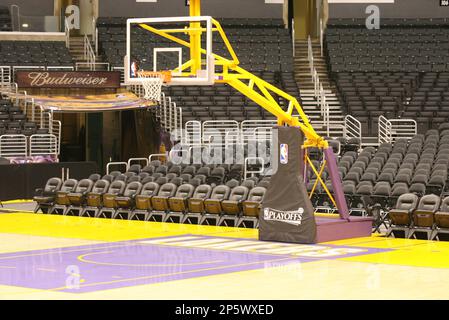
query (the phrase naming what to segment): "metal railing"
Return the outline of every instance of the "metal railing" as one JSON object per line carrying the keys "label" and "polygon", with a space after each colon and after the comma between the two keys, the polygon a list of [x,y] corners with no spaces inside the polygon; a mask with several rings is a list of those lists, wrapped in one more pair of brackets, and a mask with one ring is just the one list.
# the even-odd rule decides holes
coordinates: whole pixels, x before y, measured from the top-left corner
{"label": "metal railing", "polygon": [[96,66],[96,57],[95,52],[92,47],[89,37],[86,35],[84,35],[84,59],[90,70],[95,70]]}
{"label": "metal railing", "polygon": [[202,126],[200,121],[195,120],[191,120],[186,122],[185,125],[184,135],[183,136],[182,143],[188,145],[201,145],[202,139]]}
{"label": "metal railing", "polygon": [[139,163],[144,162],[146,167],[147,164],[148,166],[149,160],[148,158],[131,158],[129,159],[128,160],[127,165],[128,169],[130,167],[132,163],[137,163],[135,162]]}
{"label": "metal railing", "polygon": [[[202,143],[209,144],[218,145],[222,145],[225,140],[226,133],[230,131],[239,132],[239,123],[234,120],[210,120],[202,122]],[[221,139],[217,141],[213,139],[221,135]]]}
{"label": "metal railing", "polygon": [[121,72],[120,77],[120,81],[121,85],[125,85],[125,80],[124,67],[111,67],[110,70],[113,71],[117,71]]}
{"label": "metal railing", "polygon": [[48,71],[74,71],[75,68],[72,66],[47,66],[46,69]]}
{"label": "metal railing", "polygon": [[344,137],[348,139],[351,138],[356,138],[360,139],[361,142],[362,140],[362,129],[361,122],[352,116],[350,115],[346,115],[344,121]]}
{"label": "metal railing", "polygon": [[2,90],[6,89],[6,88],[10,87],[11,81],[11,66],[0,66],[0,85]]}
{"label": "metal railing", "polygon": [[12,30],[15,31],[21,31],[20,11],[20,7],[18,5],[14,4],[10,6],[11,18],[11,22]]}
{"label": "metal railing", "polygon": [[391,123],[386,117],[382,116],[379,117],[378,126],[378,142],[379,144],[386,143],[390,143],[392,142],[391,129]]}
{"label": "metal railing", "polygon": [[60,152],[61,136],[62,129],[62,125],[61,121],[57,120],[52,120],[52,124],[50,133],[56,136],[57,140],[57,153],[59,156]]}
{"label": "metal railing", "polygon": [[378,140],[379,144],[384,143],[393,143],[399,139],[410,139],[414,137],[417,133],[417,122],[412,119],[388,119],[384,116],[380,116],[378,124]]}
{"label": "metal railing", "polygon": [[0,136],[0,156],[5,158],[14,157],[28,157],[28,146],[27,137],[24,135],[11,135],[7,134],[9,135],[4,135]]}
{"label": "metal railing", "polygon": [[320,49],[321,57],[323,57],[323,40],[324,36],[323,23],[322,19],[320,19]]}
{"label": "metal railing", "polygon": [[277,124],[277,120],[245,120],[240,123],[241,135],[241,140],[243,143],[247,142],[251,140],[262,141],[271,140],[272,132],[272,127]]}
{"label": "metal railing", "polygon": [[97,26],[96,19],[94,16],[92,19],[92,42],[94,43],[95,53],[97,56],[98,54],[98,30]]}
{"label": "metal railing", "polygon": [[108,162],[106,166],[106,174],[109,174],[110,172],[110,168],[113,166],[123,166],[125,167],[125,171],[122,172],[126,172],[127,171],[129,167],[127,162]]}
{"label": "metal railing", "polygon": [[29,152],[29,156],[36,156],[51,155],[58,156],[59,152],[57,137],[52,134],[35,134],[30,136],[29,141],[30,139]]}
{"label": "metal railing", "polygon": [[66,48],[70,49],[70,29],[67,20],[67,18],[65,18],[64,21],[64,26],[65,40]]}
{"label": "metal railing", "polygon": [[105,66],[106,71],[108,71],[110,68],[110,63],[106,62],[76,62],[75,65],[75,70],[77,71],[84,66],[88,66],[86,67],[90,70],[88,71],[96,71],[98,70],[100,66]]}
{"label": "metal railing", "polygon": [[392,142],[394,142],[398,139],[410,139],[414,137],[417,133],[417,123],[415,120],[411,119],[389,119],[391,131],[391,134]]}
{"label": "metal railing", "polygon": [[292,43],[293,57],[297,56],[296,55],[295,40],[295,27],[294,20],[292,17]]}
{"label": "metal railing", "polygon": [[[261,157],[246,157],[244,160],[244,170],[243,177],[245,180],[248,176],[249,173],[252,177],[253,175],[254,174],[261,174],[264,172],[265,168],[265,160]],[[252,163],[259,162],[260,164],[260,168],[255,170],[250,170],[249,167],[252,164],[249,162],[254,162]]]}

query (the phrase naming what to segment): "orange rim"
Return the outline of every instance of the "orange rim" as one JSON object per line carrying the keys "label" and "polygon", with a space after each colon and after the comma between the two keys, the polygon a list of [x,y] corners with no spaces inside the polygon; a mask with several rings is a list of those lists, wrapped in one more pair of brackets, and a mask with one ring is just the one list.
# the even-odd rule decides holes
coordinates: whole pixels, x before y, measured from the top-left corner
{"label": "orange rim", "polygon": [[136,73],[140,76],[146,77],[145,76],[149,77],[150,76],[158,76],[162,77],[164,83],[170,82],[171,80],[172,74],[171,76],[171,71],[160,71],[156,72],[152,71],[140,71]]}

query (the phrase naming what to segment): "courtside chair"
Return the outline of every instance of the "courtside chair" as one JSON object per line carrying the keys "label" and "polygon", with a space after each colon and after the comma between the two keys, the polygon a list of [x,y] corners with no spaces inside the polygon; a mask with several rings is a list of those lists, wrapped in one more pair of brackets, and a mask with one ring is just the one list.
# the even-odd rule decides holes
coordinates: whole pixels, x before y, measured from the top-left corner
{"label": "courtside chair", "polygon": [[86,198],[86,204],[79,216],[88,217],[95,217],[98,213],[102,205],[103,194],[106,193],[110,185],[110,181],[103,179],[99,179],[101,180],[96,181],[91,191],[87,193]]}
{"label": "courtside chair", "polygon": [[130,219],[132,211],[135,206],[135,197],[140,193],[142,188],[142,185],[139,181],[129,182],[125,189],[122,196],[117,196],[115,199],[118,208],[116,212],[113,217],[115,219],[126,219],[124,220]]}
{"label": "courtside chair", "polygon": [[429,194],[422,197],[419,202],[417,209],[413,213],[413,224],[411,228],[408,236],[409,238],[422,239],[430,240],[432,236],[434,228],[434,218],[435,212],[439,209],[440,205],[440,197],[433,194]]}
{"label": "courtside chair", "polygon": [[212,191],[210,198],[204,200],[204,206],[205,212],[200,223],[200,224],[211,225],[217,225],[219,221],[221,215],[223,211],[221,204],[222,201],[228,199],[231,190],[228,186],[224,185],[217,185]]}
{"label": "courtside chair", "polygon": [[442,201],[439,209],[435,214],[435,228],[431,239],[434,240],[449,240],[449,196],[446,196]]}
{"label": "courtside chair", "polygon": [[237,223],[237,227],[242,227],[249,228],[247,227],[257,228],[259,224],[259,219],[258,219],[261,206],[263,200],[266,192],[266,188],[262,187],[255,187],[249,192],[247,200],[242,201],[242,215]]}
{"label": "courtside chair", "polygon": [[389,214],[390,224],[386,234],[387,237],[391,235],[396,237],[400,237],[400,235],[404,235],[404,238],[408,238],[409,230],[410,226],[412,223],[412,213],[416,208],[418,204],[418,196],[411,193],[407,193],[400,196],[397,201],[396,205],[394,209],[390,210]]}
{"label": "courtside chair", "polygon": [[242,202],[247,199],[249,193],[249,189],[244,186],[238,186],[233,188],[230,195],[228,199],[221,202],[223,213],[218,223],[219,226],[227,226],[234,227],[236,226],[242,211]]}
{"label": "courtside chair", "polygon": [[119,180],[114,180],[110,185],[107,193],[103,194],[103,206],[98,213],[96,217],[99,218],[112,218],[114,215],[118,206],[116,202],[117,197],[122,195],[125,189],[126,185],[125,181]]}
{"label": "courtside chair", "polygon": [[136,195],[135,200],[135,208],[132,213],[130,220],[134,220],[147,221],[149,216],[152,209],[151,202],[151,198],[157,194],[159,190],[159,185],[154,182],[146,182],[143,186],[140,194]]}
{"label": "courtside chair", "polygon": [[170,183],[164,183],[160,188],[157,195],[152,197],[151,199],[152,211],[149,216],[148,221],[164,222],[166,215],[169,210],[169,205],[168,200],[175,195],[177,188],[176,184]]}
{"label": "courtside chair", "polygon": [[59,191],[62,185],[62,179],[55,177],[49,179],[43,189],[36,189],[33,200],[37,203],[33,213],[37,213],[40,209],[44,213],[48,213],[48,211],[53,204],[56,196],[56,192]]}
{"label": "courtside chair", "polygon": [[87,194],[91,191],[94,185],[93,181],[89,179],[82,179],[78,184],[75,190],[67,195],[70,203],[64,215],[79,216],[82,211],[84,204],[85,206],[86,198]]}
{"label": "courtside chair", "polygon": [[68,194],[72,192],[76,189],[78,182],[76,179],[69,179],[65,181],[64,181],[63,185],[62,185],[60,190],[56,192],[56,197],[54,203],[54,204],[49,211],[50,214],[64,214],[67,208],[70,204],[70,201],[68,197]]}
{"label": "courtside chair", "polygon": [[206,184],[202,184],[197,187],[192,197],[187,200],[188,204],[188,211],[184,219],[183,223],[190,224],[200,224],[203,214],[205,210],[204,207],[204,203],[205,199],[209,198],[212,192],[212,187]]}
{"label": "courtside chair", "polygon": [[164,222],[182,223],[184,219],[184,216],[188,208],[187,200],[192,197],[195,190],[195,186],[188,184],[184,184],[179,186],[174,197],[168,198],[170,212],[168,212],[165,218]]}

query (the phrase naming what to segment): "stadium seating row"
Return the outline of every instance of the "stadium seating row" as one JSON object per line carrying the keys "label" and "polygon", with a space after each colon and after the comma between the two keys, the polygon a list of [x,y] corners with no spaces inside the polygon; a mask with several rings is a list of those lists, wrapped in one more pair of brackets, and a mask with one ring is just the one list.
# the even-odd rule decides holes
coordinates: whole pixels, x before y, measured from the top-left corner
{"label": "stadium seating row", "polygon": [[[187,183],[177,185],[171,182],[160,185],[155,182],[142,183],[129,178],[127,182],[117,178],[111,182],[97,175],[93,175],[78,182],[74,179],[69,179],[63,182],[58,178],[51,178],[46,185],[34,198],[37,203],[36,212],[40,209],[45,213],[84,216],[90,217],[137,220],[213,225],[244,226],[251,225],[256,228],[260,204],[267,189],[261,186],[250,188],[243,183],[239,186],[237,180],[230,180],[234,185],[230,183],[212,186],[208,184],[202,184],[197,186]],[[248,180],[254,184],[254,180]]]}
{"label": "stadium seating row", "polygon": [[73,66],[74,62],[68,49],[63,41],[2,41],[0,44],[0,64],[8,66]]}
{"label": "stadium seating row", "polygon": [[11,100],[4,99],[0,99],[0,135],[9,134],[21,134],[29,136],[35,134],[48,134],[48,129],[42,128],[38,128],[37,124],[28,120],[27,117],[19,107],[14,105]]}
{"label": "stadium seating row", "polygon": [[449,232],[449,197],[446,197],[441,201],[439,196],[432,194],[424,196],[420,198],[415,194],[409,193],[405,193],[399,197],[394,208],[390,210],[388,215],[390,222],[387,232],[387,236],[424,239],[433,240],[443,240],[448,238]]}

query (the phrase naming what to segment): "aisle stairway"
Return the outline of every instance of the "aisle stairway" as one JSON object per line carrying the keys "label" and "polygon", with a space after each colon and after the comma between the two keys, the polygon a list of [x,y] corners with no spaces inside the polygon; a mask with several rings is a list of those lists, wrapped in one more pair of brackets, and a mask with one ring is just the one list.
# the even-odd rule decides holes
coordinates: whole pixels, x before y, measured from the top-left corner
{"label": "aisle stairway", "polygon": [[318,102],[314,95],[314,85],[308,59],[308,47],[307,40],[297,40],[295,43],[295,77],[300,87],[300,91],[302,102],[302,107],[304,111],[309,117],[317,132],[323,135],[329,135],[333,137],[343,135],[344,116],[338,98],[335,94],[336,90],[334,85],[328,76],[326,60],[321,55],[320,48],[320,44],[318,40],[312,40],[312,45],[314,61],[314,65],[324,89],[327,101],[329,105],[329,119],[332,124],[329,129],[323,124],[323,116]]}
{"label": "aisle stairway", "polygon": [[[74,60],[77,65],[77,70],[82,71],[87,71],[92,69],[87,65],[87,61],[84,56],[84,36],[71,36],[70,39],[69,50]],[[108,65],[103,61],[101,56],[96,55],[95,59],[96,63],[95,68],[96,71],[108,71]],[[91,42],[92,46],[94,46],[92,43],[92,37],[88,36]]]}

